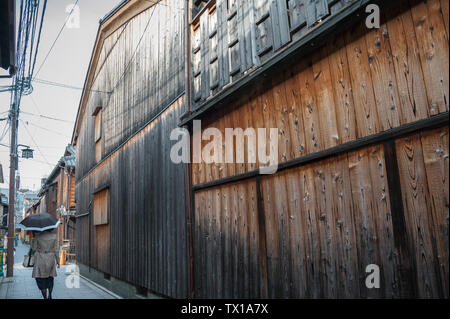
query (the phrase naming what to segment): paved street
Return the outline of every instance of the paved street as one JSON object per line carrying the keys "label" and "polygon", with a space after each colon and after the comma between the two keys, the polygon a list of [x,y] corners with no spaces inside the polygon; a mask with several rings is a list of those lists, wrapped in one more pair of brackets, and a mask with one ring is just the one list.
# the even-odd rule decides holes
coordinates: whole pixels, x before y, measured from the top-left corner
{"label": "paved street", "polygon": [[[0,278],[0,299],[42,299],[41,293],[37,287],[35,280],[32,276],[32,268],[25,268],[22,266],[23,256],[27,254],[29,246],[20,244],[16,249],[14,271],[14,278]],[[70,275],[70,266],[62,266],[57,270],[58,275],[55,279],[55,284],[53,294],[53,299],[116,299],[115,295],[111,294],[82,278],[80,278],[79,287],[69,288],[66,287],[66,280]]]}

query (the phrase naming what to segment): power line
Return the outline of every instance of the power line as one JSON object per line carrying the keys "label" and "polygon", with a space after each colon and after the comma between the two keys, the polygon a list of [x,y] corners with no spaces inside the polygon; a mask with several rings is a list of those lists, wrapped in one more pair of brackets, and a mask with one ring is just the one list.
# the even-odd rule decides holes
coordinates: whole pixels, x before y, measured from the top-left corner
{"label": "power line", "polygon": [[47,4],[47,0],[44,0],[43,10],[42,12],[40,28],[37,42],[36,46],[36,50],[34,58],[33,65],[31,70],[31,74],[30,77],[34,72],[34,71],[37,59],[38,52],[41,36],[45,14]]}
{"label": "power line", "polygon": [[73,124],[75,122],[62,119],[55,118],[48,116],[40,114],[40,115],[35,114],[23,111],[20,112],[23,114],[33,116],[46,119],[51,120],[62,122]]}
{"label": "power line", "polygon": [[31,100],[39,115],[42,115],[42,113],[37,105],[37,104],[32,96],[33,95],[29,95],[29,96]]}
{"label": "power line", "polygon": [[31,96],[33,95],[29,95],[30,98],[38,113],[39,114],[35,114],[27,112],[21,111],[21,113],[29,115],[47,119],[52,120],[58,121],[65,122],[72,124],[74,124],[74,122],[72,121],[65,120],[52,117],[45,115],[43,115],[33,97]]}
{"label": "power line", "polygon": [[[41,144],[40,148],[43,149],[63,149],[65,148],[64,146],[60,147],[62,146],[42,146]],[[2,143],[0,143],[0,146],[7,147],[8,147],[9,149],[10,145]],[[7,152],[9,152],[8,150]]]}
{"label": "power line", "polygon": [[24,127],[29,136],[33,142],[36,148],[37,148],[41,155],[43,157],[47,164],[51,165],[52,166],[53,166],[48,160],[45,156],[44,154],[41,150],[39,146],[36,142],[32,135],[29,131],[26,125],[24,125]]}
{"label": "power line", "polygon": [[[33,90],[31,83],[31,79],[33,75],[34,68],[31,64],[33,53],[34,43],[38,18],[37,17],[39,12],[40,0],[20,0],[20,12],[19,17],[20,21],[17,34],[16,55],[17,69],[13,79],[10,100],[10,107],[11,137],[10,142],[11,146],[9,184],[8,230],[8,237],[9,239],[7,249],[9,257],[7,263],[7,277],[13,277],[14,256],[13,252],[14,246],[12,239],[14,235],[15,195],[15,180],[18,162],[17,149],[17,145],[18,119],[21,101],[23,95],[31,94]],[[28,53],[30,63],[28,66],[28,72],[26,77],[26,67],[27,55]],[[40,31],[39,33],[39,38],[36,44],[35,50],[35,54],[37,53],[40,39]],[[40,30],[41,30],[44,17],[44,12],[43,12],[41,20]],[[30,138],[34,141],[33,137],[25,126]],[[36,145],[43,156],[45,158],[38,145]],[[27,53],[27,50],[30,45],[31,47]],[[46,3],[43,10],[45,12]]]}
{"label": "power line", "polygon": [[57,36],[50,48],[48,52],[40,66],[37,71],[35,77],[37,76],[47,60],[56,43],[58,40],[71,16],[78,4],[79,0],[77,0],[66,19]]}
{"label": "power line", "polygon": [[89,92],[105,93],[110,94],[113,92],[109,92],[97,90],[89,90],[84,88],[71,85],[62,83],[34,78],[33,81],[34,82],[41,84],[57,87],[68,89],[79,90]]}
{"label": "power line", "polygon": [[4,128],[4,129],[1,136],[0,137],[0,142],[5,138],[8,133],[10,128],[10,124],[9,121],[8,121]]}
{"label": "power line", "polygon": [[28,121],[20,120],[23,124],[27,125],[31,125],[42,130],[58,135],[59,135],[66,138],[70,138],[70,136],[65,135],[59,132],[48,129],[32,123]]}
{"label": "power line", "polygon": [[153,10],[149,18],[146,26],[142,34],[134,51],[122,74],[117,82],[114,86],[112,90],[113,91],[116,89],[120,82],[123,78],[128,70],[128,69],[132,62],[142,41],[143,38],[149,26],[153,16],[156,10],[156,6],[159,5],[161,0],[158,0],[153,7]]}

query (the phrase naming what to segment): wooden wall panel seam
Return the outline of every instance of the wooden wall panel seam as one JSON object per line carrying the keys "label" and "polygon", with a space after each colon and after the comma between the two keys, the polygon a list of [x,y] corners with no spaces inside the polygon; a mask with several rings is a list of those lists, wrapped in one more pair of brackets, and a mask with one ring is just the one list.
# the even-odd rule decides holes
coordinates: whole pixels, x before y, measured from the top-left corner
{"label": "wooden wall panel seam", "polygon": [[396,247],[398,251],[398,257],[399,267],[398,271],[400,278],[400,296],[403,298],[417,298],[419,289],[414,278],[416,264],[407,228],[405,217],[405,210],[401,199],[403,198],[396,150],[395,141],[388,141],[383,144],[389,190],[392,220],[394,231],[394,239]]}
{"label": "wooden wall panel seam", "polygon": [[[315,161],[351,151],[357,149],[397,138],[420,131],[443,126],[447,124],[449,120],[449,113],[445,112],[438,115],[411,123],[372,135],[352,141],[330,148],[317,152],[305,155],[279,164],[278,168],[278,172],[295,166],[302,165]],[[209,188],[244,180],[258,176],[260,173],[259,169],[252,171],[215,180],[216,181],[207,182],[195,185],[192,188],[194,192]]]}

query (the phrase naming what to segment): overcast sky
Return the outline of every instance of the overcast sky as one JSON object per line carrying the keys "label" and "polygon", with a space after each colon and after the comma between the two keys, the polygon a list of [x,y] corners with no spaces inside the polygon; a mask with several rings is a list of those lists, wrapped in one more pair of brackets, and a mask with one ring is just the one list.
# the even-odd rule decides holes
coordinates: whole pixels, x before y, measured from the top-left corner
{"label": "overcast sky", "polygon": [[[66,146],[70,141],[82,90],[74,90],[34,83],[34,90],[31,96],[24,96],[22,100],[21,111],[33,114],[20,113],[18,143],[30,146],[34,151],[34,159],[19,159],[19,172],[21,180],[21,188],[40,189],[40,178],[48,176],[64,152]],[[73,86],[83,87],[84,82],[99,24],[99,20],[120,2],[120,0],[79,0],[80,16],[80,28],[65,28],[49,57],[36,78],[63,83]],[[35,73],[42,62],[67,17],[66,8],[69,4],[74,4],[76,0],[48,0],[46,13]],[[0,187],[8,187],[9,177],[9,148],[0,145],[0,162],[3,167],[3,171],[6,184],[0,184]],[[0,118],[7,118],[10,98],[9,93],[0,93]],[[10,134],[7,134],[0,142],[9,145]],[[11,80],[0,79],[0,85],[11,85]],[[5,127],[6,121],[0,121],[0,137]],[[59,119],[65,121],[59,121],[42,118],[38,115]]]}

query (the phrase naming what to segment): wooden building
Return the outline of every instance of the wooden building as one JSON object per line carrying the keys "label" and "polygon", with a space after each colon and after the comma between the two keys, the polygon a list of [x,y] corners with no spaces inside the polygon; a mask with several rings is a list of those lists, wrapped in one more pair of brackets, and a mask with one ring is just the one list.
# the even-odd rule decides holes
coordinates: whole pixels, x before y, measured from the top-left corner
{"label": "wooden building", "polygon": [[60,246],[66,241],[73,241],[75,228],[74,219],[76,205],[75,202],[75,172],[76,156],[75,149],[72,145],[68,145],[63,156],[58,162],[49,176],[43,184],[39,193],[40,200],[39,205],[33,207],[28,211],[38,213],[45,212],[50,214],[59,219],[61,223],[58,227],[58,238]]}
{"label": "wooden building", "polygon": [[[15,0],[5,0],[0,2],[0,68],[7,70],[9,69],[9,72],[12,76],[15,72],[14,68],[16,56],[15,39],[16,22],[15,15]],[[5,77],[5,75],[0,75],[0,78]]]}
{"label": "wooden building", "polygon": [[[449,78],[448,65],[449,53],[448,0],[411,1],[295,0],[227,0],[189,1],[189,11],[184,1],[125,1],[101,21],[72,138],[78,154],[76,178],[78,262],[116,279],[160,295],[181,298],[439,298],[448,297],[449,130],[448,125]],[[182,126],[192,130],[194,120],[202,120],[202,132],[213,127],[225,136],[225,128],[278,128],[278,173],[262,175],[258,163],[173,164],[170,159],[172,129]],[[380,6],[381,28],[368,29],[366,7],[370,4]],[[379,289],[368,289],[366,282],[368,265],[379,265],[381,280]]]}

